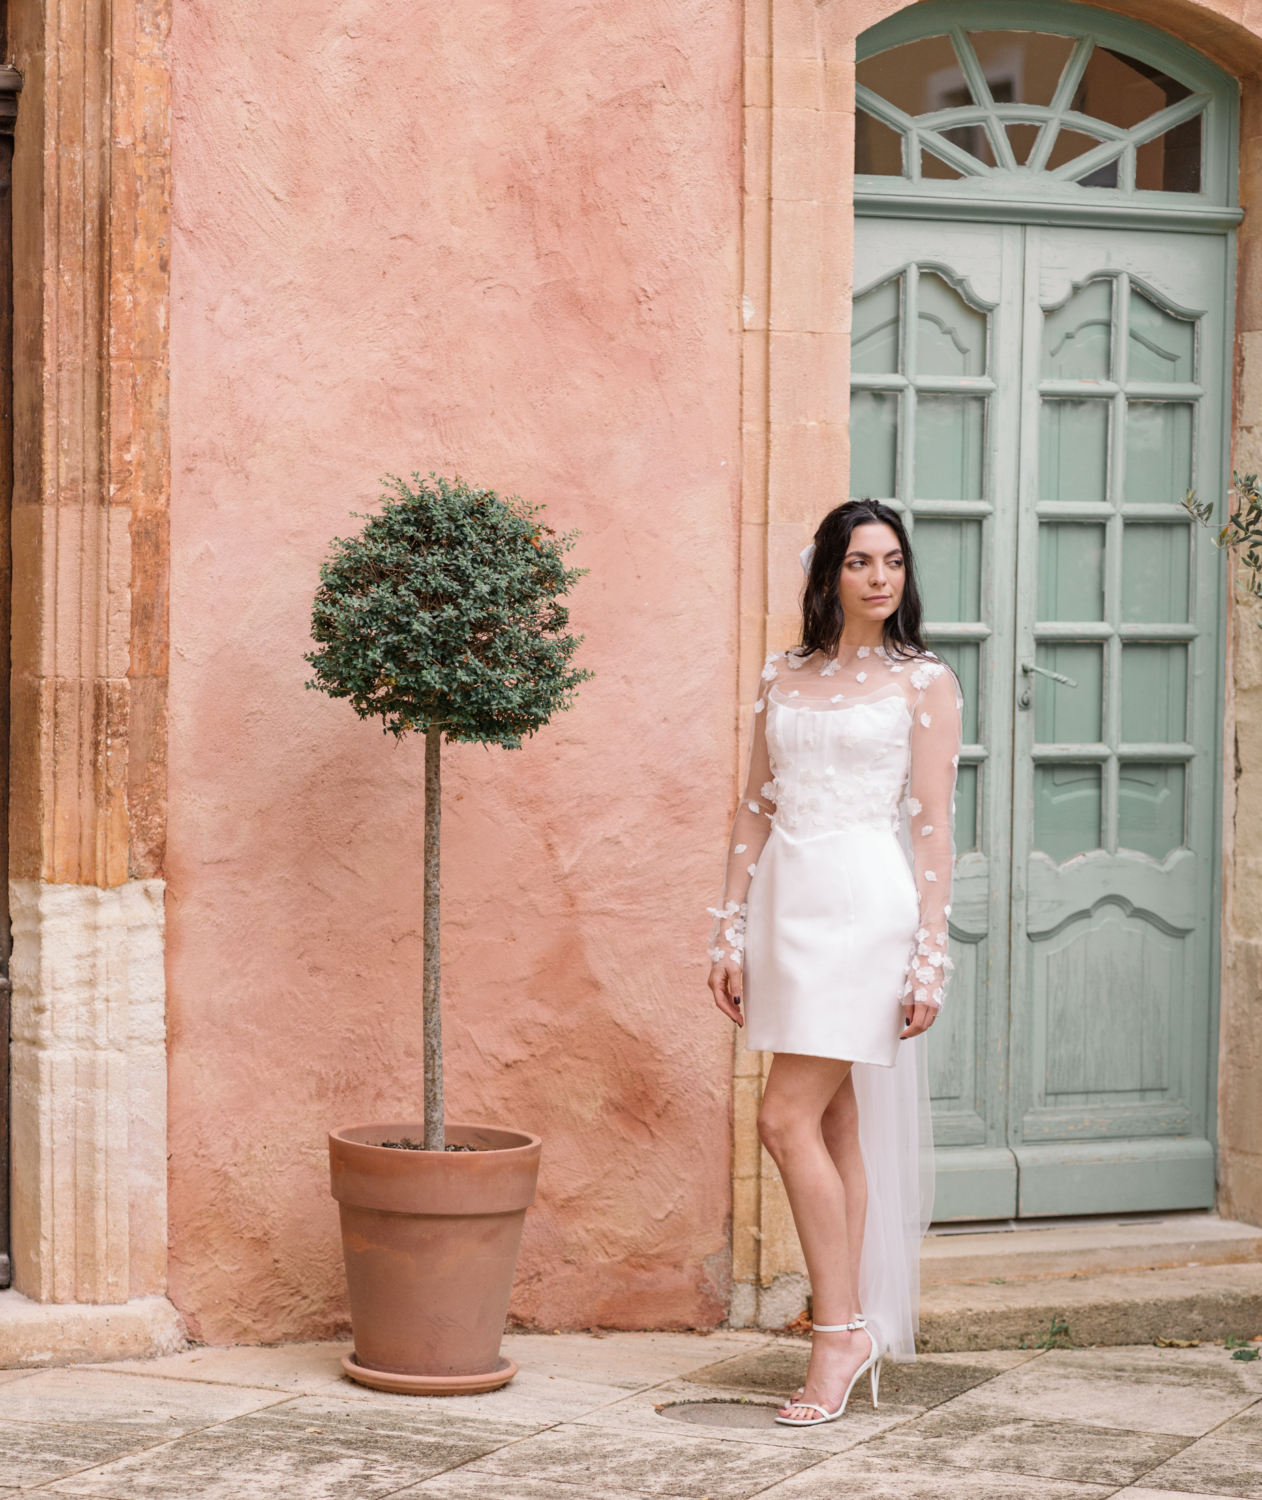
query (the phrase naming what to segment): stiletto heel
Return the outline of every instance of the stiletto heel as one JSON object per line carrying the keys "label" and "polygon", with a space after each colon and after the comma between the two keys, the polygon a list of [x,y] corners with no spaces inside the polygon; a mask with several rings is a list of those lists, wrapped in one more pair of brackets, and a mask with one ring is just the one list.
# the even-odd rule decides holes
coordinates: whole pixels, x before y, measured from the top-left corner
{"label": "stiletto heel", "polygon": [[[853,1373],[838,1409],[831,1413],[817,1403],[794,1398],[788,1404],[820,1412],[819,1417],[802,1420],[776,1415],[775,1422],[795,1427],[812,1427],[836,1420],[844,1413],[851,1393],[860,1376],[866,1371],[871,1371],[873,1402],[875,1408],[879,1378],[879,1369],[882,1353],[875,1337],[869,1332],[871,1347],[869,1355]],[[867,1331],[866,1319],[861,1317],[851,1322],[840,1325],[817,1325],[812,1323],[812,1332]]]}

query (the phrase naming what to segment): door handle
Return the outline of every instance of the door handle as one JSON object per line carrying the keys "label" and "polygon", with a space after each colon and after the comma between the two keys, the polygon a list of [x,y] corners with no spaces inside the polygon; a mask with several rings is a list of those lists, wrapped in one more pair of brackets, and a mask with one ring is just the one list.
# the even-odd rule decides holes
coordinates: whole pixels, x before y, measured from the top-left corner
{"label": "door handle", "polygon": [[[1037,674],[1073,688],[1078,686],[1077,682],[1065,675],[1039,666],[1031,660],[1023,660],[1020,665],[1022,673],[1027,677]],[[1032,702],[1032,683],[1028,682],[1018,697],[1018,706],[1023,709],[1028,709]]]}

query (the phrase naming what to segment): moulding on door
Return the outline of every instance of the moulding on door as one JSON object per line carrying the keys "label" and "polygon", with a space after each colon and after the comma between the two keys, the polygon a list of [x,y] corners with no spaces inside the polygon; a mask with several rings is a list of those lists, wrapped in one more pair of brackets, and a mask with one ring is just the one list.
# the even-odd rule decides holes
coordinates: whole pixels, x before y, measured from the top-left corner
{"label": "moulding on door", "polygon": [[[1230,230],[1244,219],[1243,209],[1196,205],[1174,207],[1120,203],[1086,207],[1058,202],[1017,202],[995,198],[990,199],[959,197],[934,199],[931,214],[936,219],[1055,225],[1070,224],[1197,233]],[[925,218],[927,210],[926,198],[896,191],[882,192],[869,191],[855,195],[854,210],[855,214],[902,218]]]}

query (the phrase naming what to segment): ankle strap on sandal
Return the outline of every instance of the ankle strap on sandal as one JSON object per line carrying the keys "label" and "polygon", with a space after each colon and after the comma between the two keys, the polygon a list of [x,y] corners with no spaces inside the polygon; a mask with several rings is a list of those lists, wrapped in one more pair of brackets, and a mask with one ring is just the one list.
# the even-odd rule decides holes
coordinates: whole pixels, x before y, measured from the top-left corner
{"label": "ankle strap on sandal", "polygon": [[857,1331],[866,1328],[866,1320],[863,1316],[853,1321],[838,1325],[819,1325],[812,1322],[811,1327],[813,1332]]}

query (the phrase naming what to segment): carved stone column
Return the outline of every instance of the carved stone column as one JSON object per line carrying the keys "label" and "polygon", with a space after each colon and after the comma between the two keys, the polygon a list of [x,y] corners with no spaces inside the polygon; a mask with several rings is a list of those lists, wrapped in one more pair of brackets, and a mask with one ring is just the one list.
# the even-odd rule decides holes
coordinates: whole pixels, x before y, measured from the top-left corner
{"label": "carved stone column", "polygon": [[[737,763],[743,775],[747,737],[765,653],[796,640],[801,573],[798,556],[822,515],[845,498],[848,478],[849,328],[853,235],[852,192],[854,69],[853,10],[810,0],[748,0],[745,9],[745,164],[743,250],[741,621],[740,648],[741,750]],[[807,1288],[803,1260],[779,1173],[757,1138],[756,1120],[768,1057],[746,1051],[738,1033],[734,1066],[733,1256],[732,1325],[781,1326],[803,1310]]]}
{"label": "carved stone column", "polygon": [[[13,1268],[15,1289],[36,1302],[112,1305],[163,1298],[166,1260],[166,1128],[163,945],[167,628],[169,123],[168,0],[10,0],[9,56],[23,77],[14,162],[15,346],[14,568],[10,889],[14,923],[12,1093]],[[130,1351],[179,1338],[174,1313],[164,1299],[133,1327],[114,1313],[115,1336],[74,1319],[74,1350]]]}

